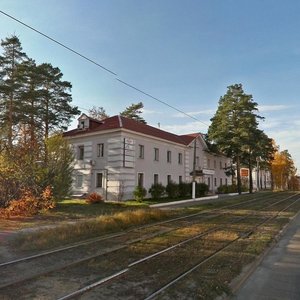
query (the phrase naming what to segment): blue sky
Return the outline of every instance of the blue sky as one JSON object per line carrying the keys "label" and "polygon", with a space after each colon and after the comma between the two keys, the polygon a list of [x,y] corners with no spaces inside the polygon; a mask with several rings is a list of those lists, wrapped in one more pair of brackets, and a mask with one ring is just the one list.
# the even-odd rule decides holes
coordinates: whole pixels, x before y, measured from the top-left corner
{"label": "blue sky", "polygon": [[[76,50],[116,73],[115,76],[82,59],[0,13],[0,35],[1,39],[15,33],[21,40],[24,51],[39,63],[48,62],[62,70],[65,79],[73,84],[73,104],[86,109],[96,106],[103,106],[110,115],[117,114],[132,103],[143,102],[145,107],[144,117],[150,125],[161,124],[161,128],[179,134],[201,131],[206,132],[210,120],[217,108],[219,98],[226,93],[227,86],[236,83],[242,83],[246,93],[252,94],[255,101],[259,104],[260,114],[266,118],[261,124],[261,128],[280,145],[281,150],[288,149],[300,171],[300,120],[299,116],[300,74],[300,2],[295,0],[286,1],[254,0],[202,0],[195,1],[161,0],[144,1],[140,0],[48,0],[1,0],[0,9]],[[156,97],[194,116],[203,122],[197,122],[121,84],[116,78],[123,80]]]}

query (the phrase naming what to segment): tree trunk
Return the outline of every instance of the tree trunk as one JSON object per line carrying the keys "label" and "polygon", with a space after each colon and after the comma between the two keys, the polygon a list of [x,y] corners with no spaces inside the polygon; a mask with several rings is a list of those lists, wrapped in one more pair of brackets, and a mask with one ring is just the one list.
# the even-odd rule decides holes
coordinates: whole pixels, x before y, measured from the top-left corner
{"label": "tree trunk", "polygon": [[251,157],[249,157],[249,193],[253,193],[253,181],[252,172]]}
{"label": "tree trunk", "polygon": [[237,170],[237,184],[238,194],[241,194],[242,191],[241,186],[241,182],[240,167],[240,157],[238,154],[236,158]]}

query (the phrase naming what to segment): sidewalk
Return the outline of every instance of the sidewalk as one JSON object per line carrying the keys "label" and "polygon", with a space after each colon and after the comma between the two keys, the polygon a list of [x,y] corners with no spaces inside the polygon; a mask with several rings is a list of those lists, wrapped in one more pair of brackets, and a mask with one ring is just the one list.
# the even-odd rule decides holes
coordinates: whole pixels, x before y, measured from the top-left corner
{"label": "sidewalk", "polygon": [[231,299],[242,300],[293,300],[300,299],[300,213],[291,222],[288,226],[284,234],[280,240],[263,259],[259,266],[257,268],[250,276],[239,290],[235,294]]}

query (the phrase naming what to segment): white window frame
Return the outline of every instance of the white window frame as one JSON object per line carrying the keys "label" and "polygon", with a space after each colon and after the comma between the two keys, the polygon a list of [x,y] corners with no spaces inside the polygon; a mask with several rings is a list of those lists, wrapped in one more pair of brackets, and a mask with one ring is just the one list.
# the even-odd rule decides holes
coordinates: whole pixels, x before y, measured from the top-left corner
{"label": "white window frame", "polygon": [[[153,182],[154,184],[158,184],[159,182],[159,174],[155,173],[153,176]],[[157,177],[157,181],[156,179]]]}
{"label": "white window frame", "polygon": [[207,159],[207,168],[210,169],[210,159]]}
{"label": "white window frame", "polygon": [[171,163],[172,161],[172,153],[169,149],[167,152],[167,163]]}
{"label": "white window frame", "polygon": [[78,188],[82,188],[83,186],[83,181],[84,175],[82,174],[77,174],[76,176],[75,183],[75,187]]}
{"label": "white window frame", "polygon": [[85,153],[84,149],[85,151],[84,146],[85,145],[79,145],[78,148],[78,160],[84,160],[84,153],[85,155],[84,151]]}
{"label": "white window frame", "polygon": [[144,145],[140,144],[139,145],[139,156],[137,156],[141,159],[144,159],[144,147],[145,149]]}
{"label": "white window frame", "polygon": [[154,161],[159,161],[159,148],[154,148]]}
{"label": "white window frame", "polygon": [[[104,177],[103,172],[97,172],[96,175],[96,185],[95,183],[96,187],[97,188],[103,188],[103,181]],[[101,175],[101,183],[99,186],[99,182],[100,183],[98,179],[98,175]]]}
{"label": "white window frame", "polygon": [[196,167],[198,168],[200,165],[200,161],[199,156],[196,156]]}
{"label": "white window frame", "polygon": [[[144,182],[145,178],[144,173],[140,172],[138,172],[137,175],[137,186],[144,187]],[[142,179],[142,182],[140,182],[140,175]]]}
{"label": "white window frame", "polygon": [[97,157],[104,157],[104,143],[98,143],[97,146]]}
{"label": "white window frame", "polygon": [[169,175],[167,175],[167,184],[171,183],[172,179],[172,177],[169,173]]}
{"label": "white window frame", "polygon": [[178,153],[178,164],[182,165],[183,161],[183,155],[180,151],[180,153]]}

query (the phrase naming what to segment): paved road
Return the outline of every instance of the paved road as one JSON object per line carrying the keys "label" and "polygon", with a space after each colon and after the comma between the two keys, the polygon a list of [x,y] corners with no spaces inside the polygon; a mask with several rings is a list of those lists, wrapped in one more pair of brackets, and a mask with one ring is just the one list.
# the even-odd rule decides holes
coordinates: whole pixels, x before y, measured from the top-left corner
{"label": "paved road", "polygon": [[277,245],[268,253],[259,266],[252,274],[232,299],[241,300],[299,300],[300,298],[300,214],[291,222],[291,223]]}

